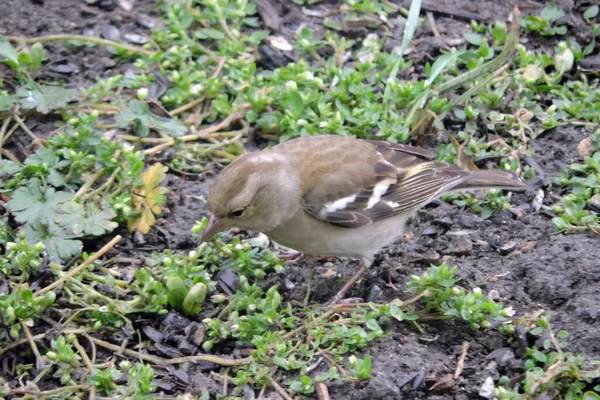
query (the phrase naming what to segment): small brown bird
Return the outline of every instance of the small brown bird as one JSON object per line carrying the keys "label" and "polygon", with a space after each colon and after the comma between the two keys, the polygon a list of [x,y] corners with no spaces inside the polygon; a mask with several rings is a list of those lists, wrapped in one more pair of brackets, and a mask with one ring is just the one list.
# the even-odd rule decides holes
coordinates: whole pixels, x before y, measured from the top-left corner
{"label": "small brown bird", "polygon": [[358,258],[362,266],[329,303],[336,304],[371,264],[376,253],[383,247],[393,242],[402,234],[404,226],[410,214],[447,192],[475,189],[494,189],[523,190],[528,187],[513,173],[501,170],[470,171],[458,166],[434,161],[434,154],[423,149],[405,145],[327,135],[319,135],[294,139],[267,150],[244,154],[227,166],[215,179],[208,197],[208,209],[212,214],[202,240],[207,240],[218,232],[235,227],[242,229],[262,232],[277,243],[308,254]]}

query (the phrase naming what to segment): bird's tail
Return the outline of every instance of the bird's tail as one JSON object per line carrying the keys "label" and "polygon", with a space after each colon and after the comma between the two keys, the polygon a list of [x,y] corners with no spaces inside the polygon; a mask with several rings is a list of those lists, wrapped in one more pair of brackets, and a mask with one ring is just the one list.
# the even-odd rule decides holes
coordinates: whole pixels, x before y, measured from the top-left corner
{"label": "bird's tail", "polygon": [[469,171],[465,178],[459,181],[459,183],[451,189],[451,191],[481,189],[501,189],[513,191],[525,191],[529,186],[519,179],[517,175],[511,172],[502,170],[486,170],[484,171]]}

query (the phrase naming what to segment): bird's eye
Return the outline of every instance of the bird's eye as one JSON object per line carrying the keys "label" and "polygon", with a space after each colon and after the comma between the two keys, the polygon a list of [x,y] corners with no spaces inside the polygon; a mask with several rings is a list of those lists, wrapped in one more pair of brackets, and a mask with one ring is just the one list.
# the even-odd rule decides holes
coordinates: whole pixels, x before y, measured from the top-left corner
{"label": "bird's eye", "polygon": [[243,215],[244,209],[239,209],[230,213],[230,216],[235,217],[239,217]]}

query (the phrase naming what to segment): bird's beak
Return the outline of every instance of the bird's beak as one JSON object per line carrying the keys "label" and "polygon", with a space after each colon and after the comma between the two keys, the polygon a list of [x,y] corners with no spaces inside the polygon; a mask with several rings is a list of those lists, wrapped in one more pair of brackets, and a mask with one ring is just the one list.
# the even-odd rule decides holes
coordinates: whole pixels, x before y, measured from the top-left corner
{"label": "bird's beak", "polygon": [[216,234],[226,229],[225,225],[218,219],[212,214],[209,219],[201,240],[203,242],[207,241]]}

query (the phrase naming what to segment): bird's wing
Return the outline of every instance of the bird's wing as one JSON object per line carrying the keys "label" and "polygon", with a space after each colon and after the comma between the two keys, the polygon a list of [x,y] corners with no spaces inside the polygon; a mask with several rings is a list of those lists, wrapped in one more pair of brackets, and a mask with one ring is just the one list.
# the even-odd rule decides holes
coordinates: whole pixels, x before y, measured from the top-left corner
{"label": "bird's wing", "polygon": [[489,188],[498,187],[512,189],[523,189],[523,185],[514,174],[504,171],[482,171],[472,172],[458,166],[434,161],[434,154],[426,150],[411,146],[380,141],[362,141],[366,146],[352,155],[348,161],[337,166],[335,170],[313,176],[313,183],[305,192],[305,210],[314,217],[337,226],[349,228],[356,228],[367,225],[375,221],[391,217],[401,213],[413,211],[447,191],[474,188]]}

